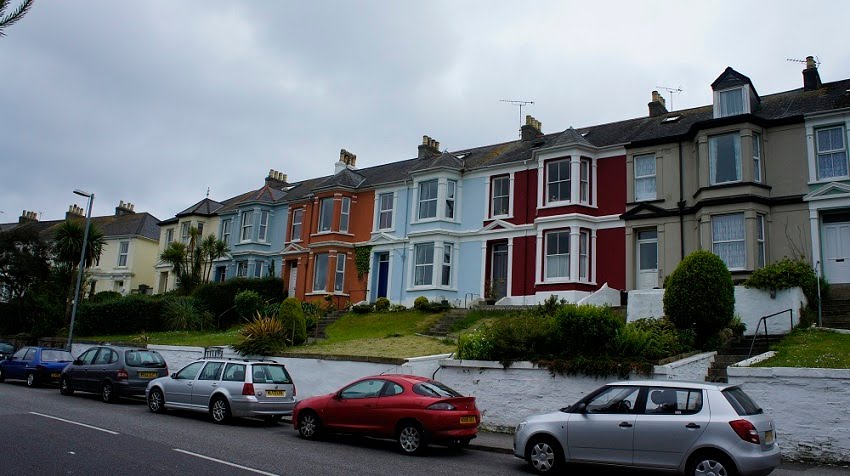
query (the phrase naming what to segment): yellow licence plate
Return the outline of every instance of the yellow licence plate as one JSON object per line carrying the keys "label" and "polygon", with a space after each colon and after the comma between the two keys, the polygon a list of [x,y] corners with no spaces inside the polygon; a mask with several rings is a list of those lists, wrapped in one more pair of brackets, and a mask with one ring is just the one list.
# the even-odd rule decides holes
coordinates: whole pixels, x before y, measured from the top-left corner
{"label": "yellow licence plate", "polygon": [[768,430],[765,434],[765,443],[767,444],[771,444],[774,442],[775,438],[774,431],[772,430]]}
{"label": "yellow licence plate", "polygon": [[51,373],[51,378],[58,378],[60,377],[60,373]]}
{"label": "yellow licence plate", "polygon": [[283,390],[267,390],[266,392],[266,396],[269,397],[284,397],[285,395],[285,391]]}
{"label": "yellow licence plate", "polygon": [[153,372],[147,371],[149,372],[139,372],[138,375],[141,378],[155,378],[159,375],[158,374],[157,372]]}
{"label": "yellow licence plate", "polygon": [[472,416],[473,417],[461,417],[460,419],[460,423],[463,424],[475,424],[476,422],[476,417]]}

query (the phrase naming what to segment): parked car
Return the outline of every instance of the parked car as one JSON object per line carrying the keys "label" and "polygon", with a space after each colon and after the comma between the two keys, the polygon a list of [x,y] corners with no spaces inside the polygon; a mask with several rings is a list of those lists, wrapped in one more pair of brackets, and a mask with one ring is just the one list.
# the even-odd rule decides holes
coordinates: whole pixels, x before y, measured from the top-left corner
{"label": "parked car", "polygon": [[14,347],[12,344],[5,342],[0,342],[0,361],[4,360],[12,356],[14,352]]}
{"label": "parked car", "polygon": [[603,386],[571,406],[552,413],[530,417],[517,426],[514,441],[514,455],[528,461],[536,473],[558,473],[565,463],[580,462],[673,471],[691,476],[704,475],[732,475],[749,476],[768,475],[780,462],[780,448],[776,441],[774,421],[739,387],[734,385],[667,381],[622,381]]}
{"label": "parked car", "polygon": [[273,361],[255,360],[204,359],[190,363],[174,374],[151,381],[146,388],[146,396],[150,412],[161,413],[169,409],[182,409],[209,413],[216,423],[225,423],[232,417],[259,417],[271,422],[280,421],[283,416],[291,415],[296,402],[296,387],[284,365]]}
{"label": "parked car", "polygon": [[48,382],[54,383],[58,381],[62,370],[74,360],[72,354],[64,350],[40,347],[23,347],[6,360],[0,361],[0,383],[7,379],[13,379],[26,380],[27,386],[32,387]]}
{"label": "parked car", "polygon": [[158,352],[142,348],[115,346],[99,346],[88,349],[63,370],[60,379],[60,392],[64,395],[71,395],[76,391],[99,393],[104,402],[113,403],[120,397],[143,395],[149,382],[158,377],[168,375],[167,363]]}
{"label": "parked car", "polygon": [[476,436],[481,414],[476,407],[474,397],[466,397],[439,382],[422,377],[407,375],[379,375],[360,379],[331,394],[304,399],[297,404],[293,416],[293,423],[300,436],[306,439],[317,438],[323,431],[358,434],[382,438],[394,438],[403,454],[419,454],[431,443],[440,443],[456,447],[464,447]]}

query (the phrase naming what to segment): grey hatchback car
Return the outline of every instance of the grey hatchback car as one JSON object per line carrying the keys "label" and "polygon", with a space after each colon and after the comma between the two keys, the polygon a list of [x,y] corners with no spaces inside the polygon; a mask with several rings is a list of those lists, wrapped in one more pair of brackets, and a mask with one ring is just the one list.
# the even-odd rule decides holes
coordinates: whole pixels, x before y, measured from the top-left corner
{"label": "grey hatchback car", "polygon": [[178,409],[207,412],[216,423],[225,423],[232,417],[258,417],[270,422],[277,422],[284,416],[291,415],[296,402],[296,388],[284,365],[274,361],[258,360],[205,359],[190,363],[174,374],[151,381],[145,391],[150,412],[161,413],[168,409]]}
{"label": "grey hatchback car", "polygon": [[115,346],[97,346],[87,350],[63,369],[59,378],[60,392],[64,395],[72,395],[75,391],[98,392],[105,403],[113,403],[120,397],[144,395],[148,383],[158,377],[168,375],[167,363],[157,351],[142,348]]}
{"label": "grey hatchback car", "polygon": [[780,450],[776,440],[774,421],[739,387],[733,385],[667,381],[622,381],[603,386],[571,406],[552,413],[530,417],[517,426],[514,442],[514,454],[530,463],[535,472],[542,474],[558,472],[565,463],[594,463],[618,466],[673,471],[690,476],[757,476],[769,474],[779,464]]}

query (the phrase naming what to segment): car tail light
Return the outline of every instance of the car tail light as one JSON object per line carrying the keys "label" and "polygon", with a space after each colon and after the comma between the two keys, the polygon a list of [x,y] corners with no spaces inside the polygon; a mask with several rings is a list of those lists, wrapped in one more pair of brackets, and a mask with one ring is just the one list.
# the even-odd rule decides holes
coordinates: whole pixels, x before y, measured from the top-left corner
{"label": "car tail light", "polygon": [[250,396],[254,396],[254,387],[252,383],[245,383],[243,384],[242,395]]}
{"label": "car tail light", "polygon": [[118,370],[117,377],[118,380],[125,380],[129,378],[129,374],[128,374],[127,370],[122,368]]}
{"label": "car tail light", "polygon": [[292,395],[294,398],[297,394],[297,388],[293,382],[293,388]]}
{"label": "car tail light", "polygon": [[730,425],[735,432],[742,440],[760,445],[760,438],[758,432],[752,423],[744,419],[740,419],[729,422]]}
{"label": "car tail light", "polygon": [[439,403],[436,403],[431,405],[427,407],[427,409],[432,410],[456,410],[455,406],[449,403],[443,402]]}

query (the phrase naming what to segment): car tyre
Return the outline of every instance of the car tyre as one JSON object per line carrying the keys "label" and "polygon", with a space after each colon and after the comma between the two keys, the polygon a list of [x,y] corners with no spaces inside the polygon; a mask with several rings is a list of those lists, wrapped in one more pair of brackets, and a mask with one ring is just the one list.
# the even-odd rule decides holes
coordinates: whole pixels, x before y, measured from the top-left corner
{"label": "car tyre", "polygon": [[34,372],[29,372],[26,377],[26,385],[31,388],[34,387],[38,386],[38,381],[36,376]]}
{"label": "car tyre", "polygon": [[222,397],[217,397],[212,402],[210,406],[210,413],[214,422],[218,424],[225,424],[231,419],[231,412],[226,399]]}
{"label": "car tyre", "polygon": [[691,462],[686,473],[687,476],[737,476],[737,471],[733,463],[729,458],[722,454],[714,452],[705,452],[699,454],[691,460]]}
{"label": "car tyre", "polygon": [[70,387],[67,377],[62,377],[60,381],[60,393],[65,396],[70,396],[74,394],[74,390]]}
{"label": "car tyre", "polygon": [[2,367],[0,367],[0,383],[4,382],[5,380],[5,375],[3,371]]}
{"label": "car tyre", "polygon": [[151,412],[160,414],[166,411],[163,392],[158,388],[154,388],[149,392],[148,399],[148,407]]}
{"label": "car tyre", "polygon": [[102,401],[106,403],[111,404],[116,402],[117,398],[115,394],[114,388],[111,382],[104,382],[101,386],[101,395]]}
{"label": "car tyre", "polygon": [[300,437],[309,440],[317,439],[321,433],[321,424],[317,415],[312,411],[302,411],[298,419],[298,432]]}
{"label": "car tyre", "polygon": [[526,459],[531,465],[534,472],[538,474],[551,474],[561,472],[562,468],[565,465],[563,451],[559,443],[551,437],[541,437],[534,437],[527,445],[526,454]]}
{"label": "car tyre", "polygon": [[412,422],[404,422],[399,426],[396,440],[402,453],[408,455],[419,455],[423,453],[427,446],[423,429],[418,423]]}

